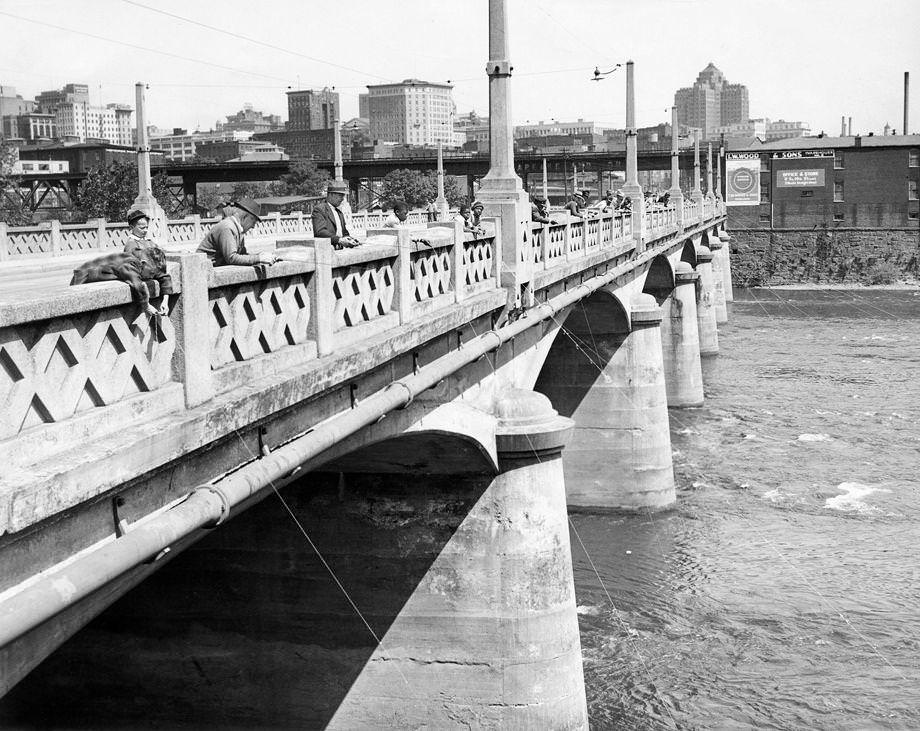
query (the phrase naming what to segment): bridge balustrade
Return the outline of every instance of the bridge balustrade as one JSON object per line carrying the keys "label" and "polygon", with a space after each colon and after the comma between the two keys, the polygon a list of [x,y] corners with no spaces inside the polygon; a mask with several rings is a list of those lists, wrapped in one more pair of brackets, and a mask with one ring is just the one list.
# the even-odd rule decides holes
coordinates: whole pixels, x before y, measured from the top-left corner
{"label": "bridge balustrade", "polygon": [[[390,241],[337,252],[326,238],[283,242],[295,260],[279,262],[270,267],[211,267],[204,255],[192,253],[170,254],[168,266],[175,288],[168,317],[153,317],[140,310],[123,283],[100,283],[73,288],[51,302],[40,298],[0,306],[0,404],[0,441],[44,425],[65,434],[67,421],[112,406],[111,416],[73,427],[74,435],[55,441],[78,443],[127,416],[149,419],[183,407],[183,387],[186,405],[235,388],[258,377],[327,354],[398,325],[423,318],[464,299],[498,287],[498,220],[487,220],[486,234],[475,239],[452,224],[434,224],[423,230],[424,240],[412,240],[409,228],[385,232]],[[154,281],[151,295],[159,294]]]}
{"label": "bridge balustrade", "polygon": [[[62,224],[55,220],[36,226],[10,227],[0,221],[0,261],[60,256],[85,252],[118,250],[123,248],[128,238],[128,224],[121,222],[109,223],[102,219],[90,219],[86,224]],[[297,212],[287,215],[276,213],[267,214],[249,233],[249,237],[312,236],[312,225],[309,215]],[[198,243],[220,219],[216,218],[202,218],[198,215],[167,221],[167,236],[162,245]],[[363,212],[352,213],[351,222],[354,230],[363,231],[382,226],[388,214],[383,212]],[[427,210],[410,211],[407,223],[424,224],[428,219]]]}

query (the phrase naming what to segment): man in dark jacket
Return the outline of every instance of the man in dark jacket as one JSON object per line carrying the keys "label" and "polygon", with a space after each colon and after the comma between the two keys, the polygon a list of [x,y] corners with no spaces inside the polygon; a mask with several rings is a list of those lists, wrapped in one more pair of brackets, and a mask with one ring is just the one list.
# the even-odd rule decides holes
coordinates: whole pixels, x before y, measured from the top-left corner
{"label": "man in dark jacket", "polygon": [[535,196],[531,205],[532,222],[538,222],[546,224],[556,223],[549,216],[546,199],[541,196]]}
{"label": "man in dark jacket", "polygon": [[235,265],[250,266],[260,264],[272,264],[279,259],[274,252],[265,252],[250,255],[246,252],[244,234],[261,220],[261,205],[250,199],[242,199],[232,204],[232,214],[214,225],[197,248],[197,253],[205,253],[214,266]]}
{"label": "man in dark jacket", "polygon": [[339,208],[348,190],[348,185],[343,181],[329,181],[327,189],[326,200],[314,207],[312,214],[313,236],[319,238],[329,238],[334,248],[349,248],[359,246],[360,242],[349,233],[344,215]]}

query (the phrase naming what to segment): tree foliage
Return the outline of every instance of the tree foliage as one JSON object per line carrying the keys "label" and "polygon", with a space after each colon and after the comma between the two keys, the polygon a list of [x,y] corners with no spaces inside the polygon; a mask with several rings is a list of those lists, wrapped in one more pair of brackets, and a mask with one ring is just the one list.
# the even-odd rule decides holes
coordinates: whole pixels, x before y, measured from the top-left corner
{"label": "tree foliage", "polygon": [[14,173],[14,167],[18,159],[18,151],[16,147],[0,138],[0,221],[15,226],[27,225],[32,222],[30,213],[19,195],[19,176]]}
{"label": "tree foliage", "polygon": [[[75,204],[81,215],[86,218],[104,218],[109,221],[124,221],[127,214],[138,194],[138,175],[136,163],[114,162],[107,166],[91,168],[77,193]],[[171,197],[167,187],[168,179],[164,172],[152,177],[152,191],[160,205],[168,212],[173,208]]]}
{"label": "tree foliage", "polygon": [[314,196],[323,195],[329,175],[324,171],[319,171],[314,162],[306,160],[300,160],[291,163],[289,173],[281,176],[278,182],[272,184],[272,190],[276,195],[295,196],[293,195]]}
{"label": "tree foliage", "polygon": [[[399,169],[390,172],[383,178],[383,198],[388,201],[403,200],[412,207],[425,207],[437,198],[437,173],[433,171],[423,173],[417,170],[405,169]],[[463,199],[459,183],[456,177],[446,175],[444,179],[445,196],[450,206],[457,206]]]}

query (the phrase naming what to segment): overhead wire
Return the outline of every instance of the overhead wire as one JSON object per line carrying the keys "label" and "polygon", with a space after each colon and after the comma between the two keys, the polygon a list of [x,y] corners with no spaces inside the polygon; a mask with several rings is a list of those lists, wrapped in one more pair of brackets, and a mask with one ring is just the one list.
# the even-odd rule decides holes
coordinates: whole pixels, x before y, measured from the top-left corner
{"label": "overhead wire", "polygon": [[121,0],[121,2],[194,25],[267,48],[339,69],[360,74],[387,81],[392,80],[368,71],[354,68],[308,55],[251,37],[173,13],[133,0]]}

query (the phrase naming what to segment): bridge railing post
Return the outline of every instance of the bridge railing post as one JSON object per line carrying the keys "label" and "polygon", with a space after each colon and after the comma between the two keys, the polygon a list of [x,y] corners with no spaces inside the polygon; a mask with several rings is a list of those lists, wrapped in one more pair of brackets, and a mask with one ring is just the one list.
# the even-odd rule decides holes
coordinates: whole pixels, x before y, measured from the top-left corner
{"label": "bridge railing post", "polygon": [[211,268],[206,255],[198,253],[169,254],[169,259],[179,263],[179,275],[181,294],[171,315],[175,332],[177,346],[173,361],[173,371],[179,381],[183,382],[186,408],[192,408],[211,399],[214,394],[211,365],[210,340],[207,336],[210,313],[208,287],[209,272]]}
{"label": "bridge railing post", "polygon": [[427,228],[432,229],[446,229],[450,231],[452,239],[451,256],[451,272],[450,283],[455,295],[455,303],[466,299],[466,270],[464,262],[464,240],[463,223],[459,221],[440,221],[428,223]]}
{"label": "bridge railing post", "polygon": [[9,257],[9,252],[10,244],[9,246],[8,225],[4,222],[0,221],[0,261],[6,261]]}
{"label": "bridge railing post", "polygon": [[195,214],[191,216],[193,227],[193,232],[194,242],[197,243],[201,241],[202,237],[201,218],[200,214]]}
{"label": "bridge railing post", "polygon": [[105,248],[107,241],[107,232],[105,219],[100,217],[100,218],[87,219],[87,226],[94,227],[95,229],[95,248],[100,249],[100,250]]}
{"label": "bridge railing post", "polygon": [[565,224],[564,245],[564,260],[569,262],[570,256],[570,251],[572,235],[571,230],[571,218],[567,217]]}
{"label": "bridge railing post", "polygon": [[314,242],[315,262],[315,272],[309,283],[310,296],[313,308],[309,326],[311,338],[316,342],[318,356],[322,356],[330,354],[333,348],[333,324],[335,301],[332,286],[332,268],[334,252],[330,238],[315,238]]}
{"label": "bridge railing post", "polygon": [[55,219],[50,222],[51,254],[53,256],[59,256],[61,253],[61,226],[60,221]]}
{"label": "bridge railing post", "polygon": [[498,286],[502,286],[501,280],[503,247],[502,246],[502,227],[501,218],[497,216],[490,218],[484,218],[485,221],[491,221],[494,228],[495,234],[493,244],[493,269],[492,274]]}
{"label": "bridge railing post", "polygon": [[274,222],[274,234],[276,237],[281,235],[282,233],[281,215],[280,212],[274,212],[270,214],[272,219]]}
{"label": "bridge railing post", "polygon": [[412,291],[411,274],[412,263],[411,259],[412,243],[410,232],[407,227],[401,226],[397,230],[396,240],[398,253],[394,265],[395,270],[394,275],[396,287],[396,297],[400,323],[406,323],[411,320],[413,295]]}

